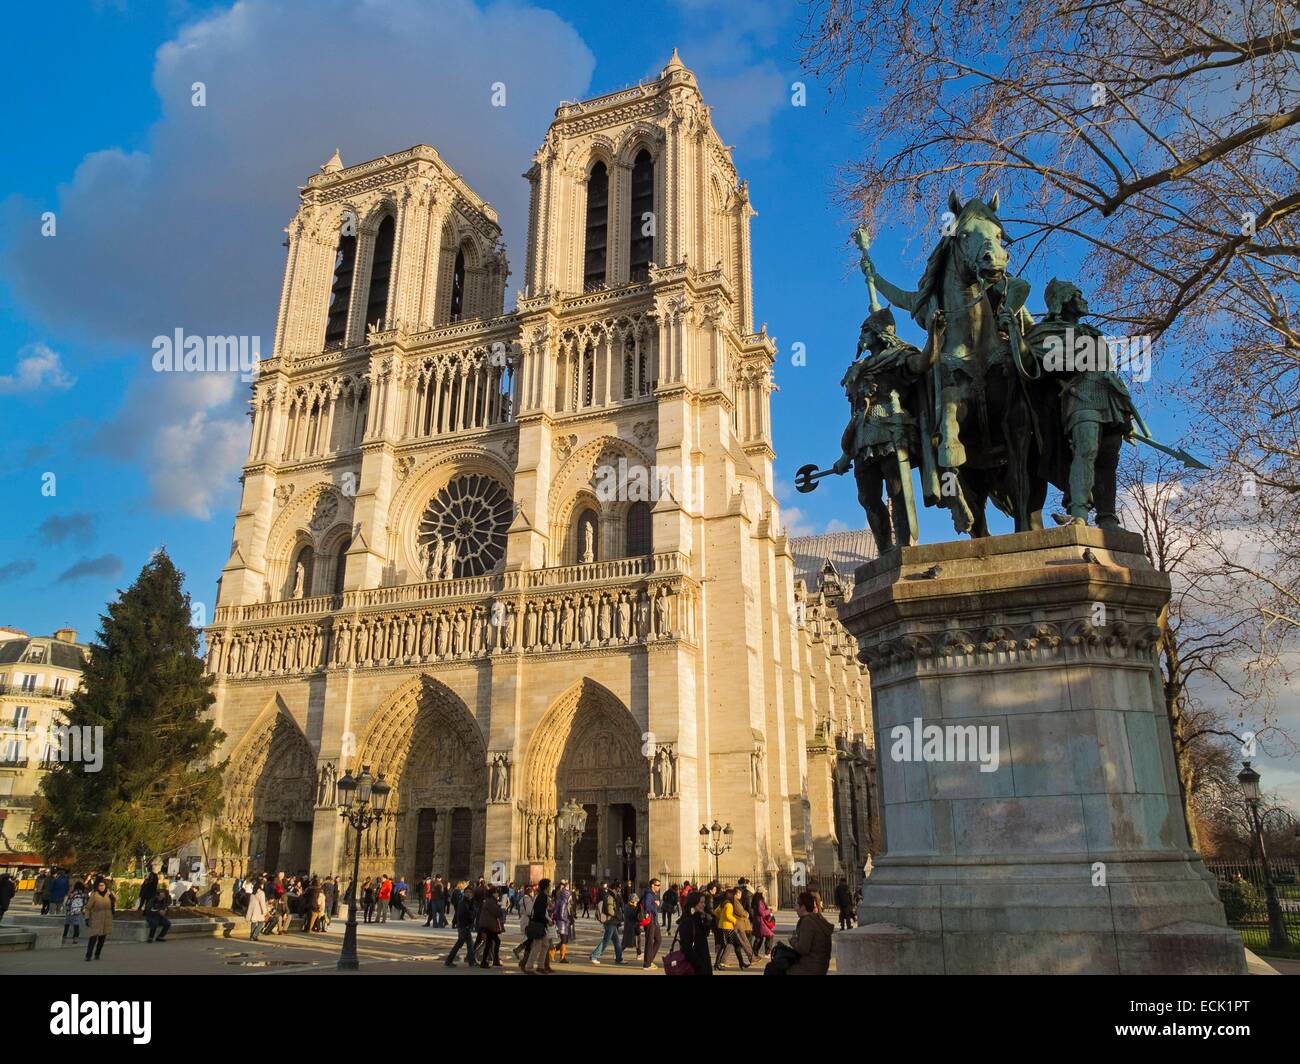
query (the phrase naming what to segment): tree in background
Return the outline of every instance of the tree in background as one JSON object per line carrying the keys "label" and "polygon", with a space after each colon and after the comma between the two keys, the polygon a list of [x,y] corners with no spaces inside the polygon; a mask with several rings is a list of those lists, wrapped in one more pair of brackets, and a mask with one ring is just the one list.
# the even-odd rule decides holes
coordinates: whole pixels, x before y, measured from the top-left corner
{"label": "tree in background", "polygon": [[225,764],[211,761],[224,736],[205,715],[214,700],[199,652],[199,633],[191,624],[191,601],[182,589],[183,576],[161,548],[142,569],[136,581],[109,606],[85,668],[83,688],[74,693],[66,717],[70,728],[102,728],[103,767],[94,773],[71,761],[44,776],[30,838],[38,851],[52,858],[76,858],[80,863],[120,867],[127,859],[169,852],[194,835],[203,818],[215,815],[221,808],[221,779]]}
{"label": "tree in background", "polygon": [[1120,471],[1124,524],[1141,535],[1153,566],[1170,577],[1172,596],[1165,615],[1160,653],[1165,706],[1170,723],[1187,821],[1194,846],[1203,847],[1202,826],[1219,819],[1227,796],[1240,793],[1236,779],[1247,734],[1270,753],[1295,752],[1295,743],[1276,723],[1275,694],[1288,683],[1287,651],[1296,630],[1271,617],[1272,584],[1284,575],[1274,545],[1260,541],[1251,499],[1241,497],[1239,483],[1222,473],[1192,474],[1170,459],[1131,452]]}

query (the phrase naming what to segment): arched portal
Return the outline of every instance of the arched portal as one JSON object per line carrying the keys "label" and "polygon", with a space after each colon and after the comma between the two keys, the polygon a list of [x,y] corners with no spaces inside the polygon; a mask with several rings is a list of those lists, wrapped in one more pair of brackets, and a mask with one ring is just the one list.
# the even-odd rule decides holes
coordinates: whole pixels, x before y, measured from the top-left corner
{"label": "arched portal", "polygon": [[291,874],[310,870],[316,774],[315,757],[308,741],[278,696],[237,745],[225,773],[225,807],[213,834],[218,870],[225,874],[244,874],[250,871],[285,871]]}
{"label": "arched portal", "polygon": [[[649,767],[641,752],[641,733],[630,711],[613,693],[585,677],[556,701],[535,730],[528,747],[520,862],[540,865],[550,874],[583,883],[607,876],[639,879],[647,867]],[[557,812],[572,798],[587,810],[587,826],[581,837],[571,841],[561,835],[556,822]],[[619,848],[630,838],[632,854],[625,857]],[[640,843],[644,854],[638,861],[634,851]]]}
{"label": "arched portal", "polygon": [[[484,867],[487,785],[486,750],[480,730],[465,704],[448,687],[424,675],[401,687],[377,712],[359,748],[356,766],[369,766],[372,773],[383,772],[392,789],[384,819],[366,832],[362,845],[361,874],[404,876],[412,884],[435,872],[456,880],[479,875]],[[350,869],[352,838],[347,839],[346,854]]]}

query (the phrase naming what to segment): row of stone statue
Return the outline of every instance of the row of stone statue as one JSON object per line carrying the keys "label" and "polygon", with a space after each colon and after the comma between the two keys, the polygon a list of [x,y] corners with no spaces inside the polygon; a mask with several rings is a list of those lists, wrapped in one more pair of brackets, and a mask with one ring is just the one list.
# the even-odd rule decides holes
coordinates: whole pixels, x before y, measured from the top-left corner
{"label": "row of stone statue", "polygon": [[333,621],[328,629],[319,624],[210,635],[207,663],[209,673],[228,676],[310,671],[328,664],[335,666],[379,664],[418,660],[471,657],[494,652],[542,651],[624,645],[674,637],[695,638],[694,593],[661,587],[647,590],[581,594],[528,602],[521,613],[515,602],[408,613],[385,618]]}

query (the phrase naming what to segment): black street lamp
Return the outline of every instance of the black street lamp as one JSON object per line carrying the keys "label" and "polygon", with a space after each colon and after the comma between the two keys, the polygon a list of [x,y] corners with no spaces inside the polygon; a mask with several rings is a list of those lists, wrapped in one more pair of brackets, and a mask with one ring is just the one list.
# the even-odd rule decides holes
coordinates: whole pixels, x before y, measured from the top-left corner
{"label": "black street lamp", "polygon": [[1242,770],[1237,777],[1250,812],[1252,829],[1261,860],[1265,883],[1266,903],[1269,927],[1269,944],[1272,949],[1284,951],[1290,948],[1290,942],[1278,900],[1265,845],[1263,826],[1259,811],[1261,794],[1259,785],[1260,775],[1252,769],[1249,761],[1244,761]]}
{"label": "black street lamp", "polygon": [[341,952],[337,967],[341,970],[356,970],[360,967],[357,951],[357,916],[359,863],[363,832],[382,817],[391,787],[385,781],[382,772],[377,779],[371,776],[368,766],[363,766],[359,775],[354,779],[349,770],[336,782],[336,802],[340,808],[340,816],[355,830],[354,867],[350,891],[348,918]]}
{"label": "black street lamp", "polygon": [[699,833],[702,839],[702,848],[714,858],[714,881],[720,881],[719,866],[720,856],[732,848],[733,829],[729,823],[724,827],[715,818],[710,826],[702,825]]}
{"label": "black street lamp", "polygon": [[616,845],[616,850],[623,859],[623,879],[626,883],[629,879],[635,883],[638,860],[643,855],[643,845],[639,841],[635,841],[629,836],[620,844]]}

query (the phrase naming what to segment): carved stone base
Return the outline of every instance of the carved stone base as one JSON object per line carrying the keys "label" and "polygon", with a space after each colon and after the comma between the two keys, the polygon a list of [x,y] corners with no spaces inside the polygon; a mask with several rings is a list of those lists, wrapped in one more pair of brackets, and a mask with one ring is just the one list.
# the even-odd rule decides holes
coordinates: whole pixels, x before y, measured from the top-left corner
{"label": "carved stone base", "polygon": [[950,973],[1245,973],[1244,951],[1239,935],[1227,927],[1212,878],[1188,843],[1156,658],[1159,613],[1170,598],[1167,578],[1152,569],[1136,534],[1072,527],[896,550],[859,569],[853,597],[839,611],[870,669],[885,850],[864,885],[858,929],[835,934],[838,971],[875,974]]}

